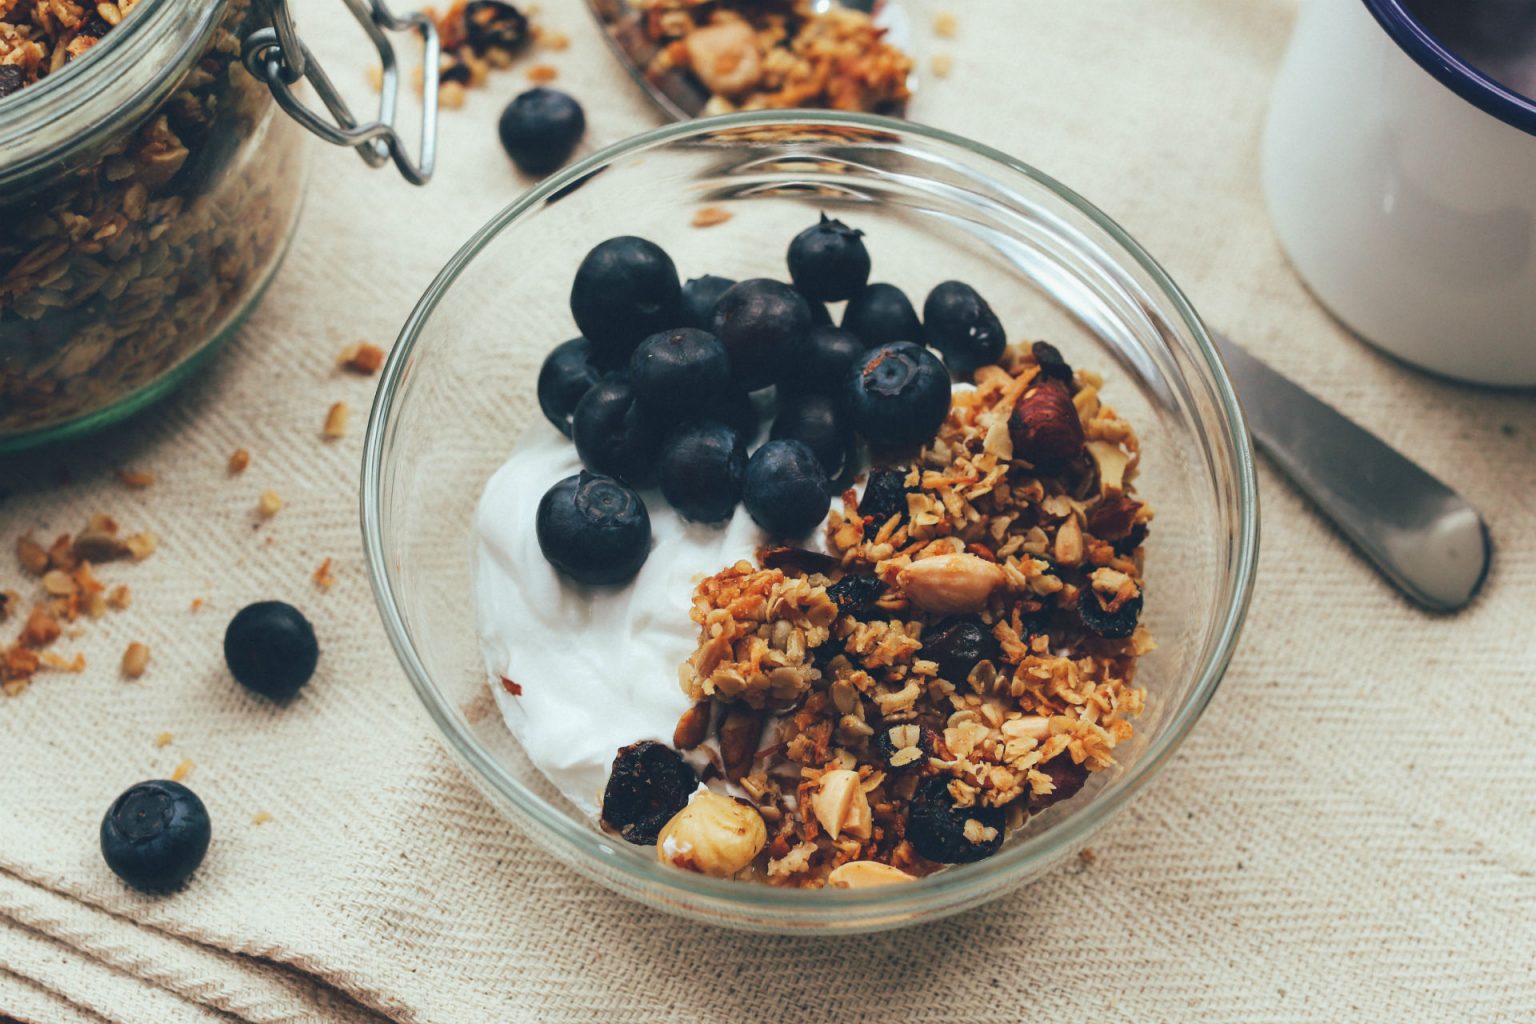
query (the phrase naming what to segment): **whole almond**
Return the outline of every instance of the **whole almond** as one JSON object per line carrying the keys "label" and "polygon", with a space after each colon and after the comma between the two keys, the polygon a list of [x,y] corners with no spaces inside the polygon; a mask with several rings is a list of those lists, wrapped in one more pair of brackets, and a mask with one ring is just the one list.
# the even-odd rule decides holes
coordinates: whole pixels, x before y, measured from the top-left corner
{"label": "whole almond", "polygon": [[1015,456],[1043,469],[1058,467],[1080,453],[1085,443],[1084,431],[1076,408],[1065,384],[1053,378],[1045,378],[1029,387],[1019,399],[1010,417],[1009,426]]}
{"label": "whole almond", "polygon": [[761,735],[763,716],[761,711],[742,706],[733,706],[723,716],[717,728],[723,769],[727,779],[733,782],[738,781],[750,772]]}
{"label": "whole almond", "polygon": [[998,565],[973,554],[964,553],[935,556],[917,560],[898,574],[898,584],[913,604],[927,611],[939,614],[959,614],[977,611],[985,606],[992,593],[1004,580],[1004,573]]}

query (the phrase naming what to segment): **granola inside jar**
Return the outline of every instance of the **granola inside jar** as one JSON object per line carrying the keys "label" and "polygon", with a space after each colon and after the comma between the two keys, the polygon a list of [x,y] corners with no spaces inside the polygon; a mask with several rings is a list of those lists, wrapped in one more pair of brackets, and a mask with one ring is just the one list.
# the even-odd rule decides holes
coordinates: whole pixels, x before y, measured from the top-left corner
{"label": "granola inside jar", "polygon": [[303,129],[278,110],[269,89],[241,63],[241,42],[264,12],[253,0],[124,0],[100,4],[68,0],[0,0],[0,63],[14,87],[0,95],[0,450],[83,433],[138,409],[174,386],[239,322],[279,264],[299,209],[305,174]]}

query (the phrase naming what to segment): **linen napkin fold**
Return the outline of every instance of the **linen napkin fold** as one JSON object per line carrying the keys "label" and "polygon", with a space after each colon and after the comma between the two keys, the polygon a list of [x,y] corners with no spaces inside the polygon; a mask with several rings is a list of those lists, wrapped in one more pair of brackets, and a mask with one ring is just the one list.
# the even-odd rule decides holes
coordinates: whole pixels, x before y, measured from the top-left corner
{"label": "linen napkin fold", "polygon": [[[1257,152],[1265,98],[1295,7],[1289,0],[1097,0],[1092,4],[909,0],[924,56],[953,56],[949,78],[926,77],[911,114],[1020,156],[1089,196],[1147,245],[1211,322],[1414,456],[1481,506],[1500,549],[1485,595],[1460,617],[1428,617],[1409,607],[1267,471],[1261,580],[1241,649],[1216,699],[1182,750],[1081,860],[1016,894],[956,918],[885,935],[832,939],[747,936],[687,924],[628,904],[555,862],[480,798],[442,751],[389,653],[363,571],[355,508],[361,425],[373,382],[335,371],[336,353],[359,339],[388,345],[425,284],[467,237],[523,187],[495,140],[495,115],[524,82],[513,69],[444,114],[439,179],[419,192],[317,143],[309,203],[289,257],[264,302],[210,372],[130,426],[63,451],[0,465],[0,542],[77,530],[97,511],[160,535],[160,552],[143,564],[102,566],[99,576],[132,587],[134,604],[59,644],[89,658],[85,673],[47,675],[0,704],[0,1013],[32,1024],[316,1021],[367,1022],[861,1020],[1014,1022],[1034,1011],[1057,1019],[1270,1021],[1298,1019],[1529,1020],[1536,1016],[1535,775],[1529,771],[1531,579],[1536,579],[1536,410],[1526,398],[1464,389],[1413,374],[1350,339],[1307,295],[1276,246],[1259,196]],[[214,820],[214,846],[187,888],[163,898],[130,893],[101,863],[95,831],[110,800],[133,782],[170,775],[183,762]],[[219,651],[224,624],[246,602],[279,598],[305,609],[322,640],[321,670],[297,701],[279,708],[230,682]],[[542,20],[572,37],[566,54],[542,54],[587,109],[590,142],[609,142],[655,123],[653,113],[616,70],[579,0],[545,0]],[[302,27],[337,82],[367,87],[362,42],[343,3],[305,4]],[[130,640],[150,646],[149,672],[130,683],[115,671]],[[325,410],[339,400],[353,407],[351,437],[321,440]],[[123,489],[114,468],[153,470],[153,488]],[[953,39],[922,30],[947,5],[958,17]],[[254,509],[267,488],[284,497],[283,512],[264,523]],[[529,323],[528,337],[564,340],[569,323]],[[566,287],[567,269],[522,265],[507,273],[551,273],[551,288]],[[250,469],[232,478],[224,467],[236,447],[252,452]],[[0,558],[0,586],[33,585]],[[336,584],[321,590],[311,575],[329,557]]]}

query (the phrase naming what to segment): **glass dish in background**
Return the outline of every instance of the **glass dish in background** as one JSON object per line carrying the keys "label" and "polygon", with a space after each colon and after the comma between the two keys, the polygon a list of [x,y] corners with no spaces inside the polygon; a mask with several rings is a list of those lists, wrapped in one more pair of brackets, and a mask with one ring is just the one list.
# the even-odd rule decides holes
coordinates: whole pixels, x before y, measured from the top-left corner
{"label": "glass dish in background", "polygon": [[[407,322],[383,375],[366,437],[361,502],[370,572],[386,629],[419,698],[476,785],[556,858],[644,904],[714,923],[767,931],[855,932],[890,927],[963,910],[1039,876],[1080,847],[1135,796],[1176,748],[1211,698],[1231,655],[1251,591],[1257,544],[1257,508],[1252,454],[1234,395],[1199,319],[1159,266],[1103,214],[1051,179],[1006,155],[928,127],[864,115],[764,112],[670,125],[611,147],[524,194],[471,239],[431,286]],[[790,238],[824,211],[866,231],[876,280],[898,284],[917,301],[944,278],[967,280],[987,296],[1014,340],[1049,338],[1072,363],[1104,374],[1103,398],[1136,426],[1144,449],[1137,491],[1158,511],[1147,549],[1147,623],[1160,647],[1142,660],[1138,680],[1148,691],[1147,709],[1114,769],[1094,775],[1084,793],[1033,818],[989,860],[950,868],[911,884],[864,890],[791,890],[707,878],[661,866],[651,851],[606,836],[561,798],[522,754],[491,699],[478,644],[472,586],[472,518],[484,484],[524,429],[547,430],[534,396],[538,368],[550,348],[576,333],[567,305],[571,278],[586,250],[611,235],[641,234],[668,249],[683,276],[780,277]],[[704,205],[728,210],[731,219],[708,229],[689,225]]]}

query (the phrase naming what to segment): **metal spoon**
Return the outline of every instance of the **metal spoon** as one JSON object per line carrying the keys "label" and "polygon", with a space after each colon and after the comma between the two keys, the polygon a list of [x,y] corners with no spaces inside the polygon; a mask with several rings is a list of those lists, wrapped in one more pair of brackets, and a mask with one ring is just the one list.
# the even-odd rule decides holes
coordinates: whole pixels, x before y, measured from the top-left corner
{"label": "metal spoon", "polygon": [[[645,13],[626,0],[586,0],[603,32],[604,36],[619,61],[661,111],[672,121],[686,120],[701,115],[712,94],[696,77],[686,70],[672,69],[654,75],[647,70],[661,48],[644,30]],[[813,0],[811,7],[819,14],[838,6],[868,12],[877,23],[889,30],[891,41],[910,51],[910,32],[905,13],[898,0]],[[908,91],[916,91],[915,75],[908,80]]]}
{"label": "metal spoon", "polygon": [[1325,514],[1394,585],[1418,604],[1437,612],[1454,612],[1471,602],[1486,577],[1492,557],[1492,543],[1485,523],[1476,510],[1450,488],[1369,432],[1248,353],[1225,336],[1213,331],[1212,336],[1236,385],[1257,447]]}

